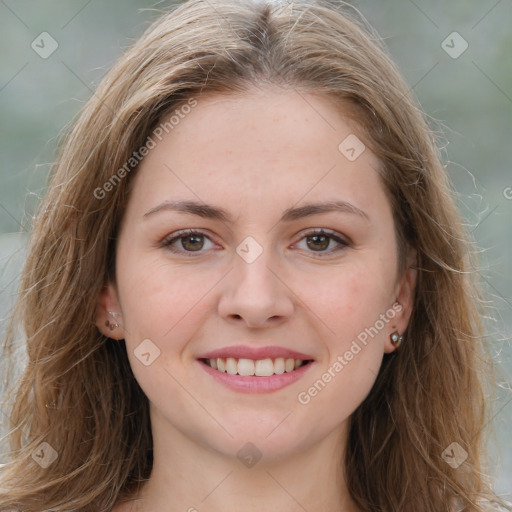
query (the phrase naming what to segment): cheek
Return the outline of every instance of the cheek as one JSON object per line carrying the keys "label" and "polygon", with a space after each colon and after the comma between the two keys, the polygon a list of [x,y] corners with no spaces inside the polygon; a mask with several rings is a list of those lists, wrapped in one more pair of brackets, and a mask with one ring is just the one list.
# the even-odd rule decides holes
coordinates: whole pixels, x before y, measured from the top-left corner
{"label": "cheek", "polygon": [[303,287],[304,303],[311,303],[311,309],[319,315],[329,329],[332,335],[340,341],[354,338],[364,329],[371,326],[391,307],[393,300],[392,293],[393,287],[392,274],[386,266],[376,261],[372,262],[368,259],[362,260],[360,262],[335,269],[331,273],[328,280],[322,282],[321,290],[318,290],[320,282],[309,282]]}
{"label": "cheek", "polygon": [[326,407],[331,400],[341,406],[339,410],[341,415],[353,410],[364,398],[372,387],[382,362],[385,340],[389,334],[395,313],[391,307],[394,300],[392,295],[393,273],[384,265],[378,266],[377,258],[372,262],[366,260],[337,270],[326,284],[323,293],[317,296],[318,301],[312,308],[319,316],[328,328],[318,333],[324,341],[326,350],[325,358],[321,362],[317,377],[331,389],[322,396],[321,402],[325,401]]}
{"label": "cheek", "polygon": [[213,291],[219,279],[216,273],[209,270],[202,272],[195,268],[192,272],[192,267],[171,265],[156,259],[151,262],[142,258],[135,258],[120,258],[118,275],[119,291],[122,299],[123,315],[125,319],[126,337],[127,345],[134,348],[142,339],[149,338],[165,350],[171,343],[173,352],[180,350],[190,336],[188,331],[199,324],[199,320],[205,312],[208,305],[209,292]]}
{"label": "cheek", "polygon": [[[166,397],[172,396],[173,406],[180,410],[185,410],[188,397],[181,392],[178,382],[185,382],[187,378],[187,367],[181,364],[184,359],[183,355],[190,341],[201,326],[212,307],[210,296],[220,278],[213,272],[198,272],[189,268],[173,266],[155,260],[151,261],[134,258],[120,258],[118,286],[122,304],[127,352],[134,375],[151,402],[158,403],[162,395],[162,389],[167,390]],[[149,353],[145,362],[143,355]],[[145,346],[144,351],[139,347]]]}
{"label": "cheek", "polygon": [[371,274],[363,267],[357,269],[353,266],[349,272],[340,272],[337,278],[330,281],[326,292],[321,295],[322,301],[317,302],[316,307],[320,317],[329,329],[317,334],[321,337],[326,350],[317,370],[310,378],[299,399],[300,403],[310,403],[311,407],[310,411],[331,411],[330,421],[333,426],[347,419],[371,391],[379,371],[384,353],[384,344],[392,319],[390,299],[391,282],[382,275],[378,278],[375,274]]}

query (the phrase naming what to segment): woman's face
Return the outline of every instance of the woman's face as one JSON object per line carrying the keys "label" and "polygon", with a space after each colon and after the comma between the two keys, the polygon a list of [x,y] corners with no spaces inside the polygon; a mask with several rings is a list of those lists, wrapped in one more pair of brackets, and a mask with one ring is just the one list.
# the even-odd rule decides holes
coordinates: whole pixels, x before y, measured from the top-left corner
{"label": "woman's face", "polygon": [[[170,434],[230,456],[252,450],[270,459],[301,452],[344,431],[348,418],[371,390],[385,352],[394,351],[389,335],[405,330],[410,313],[414,277],[410,270],[403,276],[397,276],[397,251],[392,211],[377,172],[379,162],[357,137],[357,133],[324,97],[292,92],[255,90],[243,96],[207,96],[198,100],[197,105],[151,136],[156,143],[140,164],[118,238],[116,268],[117,287],[109,286],[102,296],[98,325],[107,336],[125,339],[132,370],[151,404],[152,426],[156,440]],[[105,328],[106,311],[117,311],[121,326],[114,334]]]}

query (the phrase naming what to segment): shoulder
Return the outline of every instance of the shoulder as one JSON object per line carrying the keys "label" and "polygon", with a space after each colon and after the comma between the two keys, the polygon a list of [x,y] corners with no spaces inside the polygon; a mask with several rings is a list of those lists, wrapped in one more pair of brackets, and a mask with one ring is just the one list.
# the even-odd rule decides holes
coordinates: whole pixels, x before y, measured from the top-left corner
{"label": "shoulder", "polygon": [[496,502],[486,501],[481,503],[482,510],[486,512],[508,512],[512,511],[512,503],[502,500],[502,505]]}
{"label": "shoulder", "polygon": [[488,509],[489,512],[493,511],[498,512],[508,512],[512,511],[512,503],[508,501],[503,500],[503,504],[502,505],[498,504],[489,504],[489,508]]}
{"label": "shoulder", "polygon": [[[512,503],[501,499],[501,504],[494,501],[485,500],[479,502],[480,510],[483,512],[512,512]],[[465,512],[466,508],[459,508],[455,507],[452,512]]]}
{"label": "shoulder", "polygon": [[112,512],[132,512],[133,510],[133,504],[129,502],[125,502],[123,503],[119,503],[114,506],[111,511]]}

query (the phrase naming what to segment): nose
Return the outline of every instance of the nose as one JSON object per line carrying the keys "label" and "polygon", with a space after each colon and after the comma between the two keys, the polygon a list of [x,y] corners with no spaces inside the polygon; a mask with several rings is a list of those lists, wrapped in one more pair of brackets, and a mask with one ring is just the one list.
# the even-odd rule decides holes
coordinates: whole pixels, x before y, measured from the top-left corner
{"label": "nose", "polygon": [[279,263],[268,255],[268,251],[264,251],[255,261],[249,262],[236,255],[233,269],[227,277],[224,284],[225,288],[219,300],[218,312],[221,317],[233,323],[244,323],[247,327],[258,328],[276,326],[284,322],[291,317],[295,309],[294,294],[285,281],[283,272]]}

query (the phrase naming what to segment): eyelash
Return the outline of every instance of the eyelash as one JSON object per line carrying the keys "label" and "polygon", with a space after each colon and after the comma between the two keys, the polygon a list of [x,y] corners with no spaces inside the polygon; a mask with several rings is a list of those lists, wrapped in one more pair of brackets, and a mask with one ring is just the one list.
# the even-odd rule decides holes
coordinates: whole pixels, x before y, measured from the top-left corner
{"label": "eyelash", "polygon": [[[326,236],[332,240],[333,240],[341,245],[333,250],[316,252],[314,251],[308,251],[315,255],[315,257],[324,258],[351,245],[349,241],[342,238],[332,231],[321,229],[309,231],[303,234],[299,241],[301,241],[306,238],[316,236]],[[196,254],[203,254],[204,251],[194,251],[178,250],[171,246],[174,242],[190,236],[197,235],[210,239],[204,232],[190,229],[191,230],[183,230],[168,236],[161,242],[161,246],[166,248],[172,252],[178,254],[185,255],[188,257],[192,257]]]}

